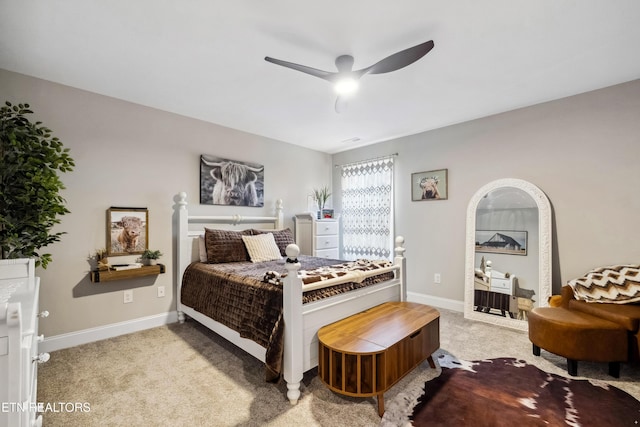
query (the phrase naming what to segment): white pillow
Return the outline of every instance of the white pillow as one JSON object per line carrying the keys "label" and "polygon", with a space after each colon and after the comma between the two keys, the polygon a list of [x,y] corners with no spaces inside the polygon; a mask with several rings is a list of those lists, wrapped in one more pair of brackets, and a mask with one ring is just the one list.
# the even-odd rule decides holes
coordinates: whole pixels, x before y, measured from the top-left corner
{"label": "white pillow", "polygon": [[207,254],[205,241],[204,234],[200,234],[198,238],[199,250],[199,258],[200,262],[205,263],[209,262],[208,261]]}
{"label": "white pillow", "polygon": [[278,260],[282,258],[278,247],[272,233],[263,234],[252,236],[241,236],[244,242],[246,248],[253,263],[261,262],[265,261]]}

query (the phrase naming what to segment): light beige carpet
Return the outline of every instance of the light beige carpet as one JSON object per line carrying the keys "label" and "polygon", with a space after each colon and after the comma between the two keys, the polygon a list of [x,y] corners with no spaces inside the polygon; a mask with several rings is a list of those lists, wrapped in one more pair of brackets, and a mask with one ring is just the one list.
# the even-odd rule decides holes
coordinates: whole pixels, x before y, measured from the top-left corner
{"label": "light beige carpet", "polygon": [[[342,396],[327,390],[311,370],[304,376],[301,399],[295,407],[285,399],[286,385],[265,383],[262,365],[253,358],[193,321],[183,324],[174,324],[59,351],[53,352],[50,361],[40,366],[38,378],[38,401],[58,410],[43,413],[44,427],[79,426],[86,427],[137,426],[376,426],[381,424],[374,398],[360,399]],[[566,361],[543,350],[541,358],[533,356],[526,333],[465,320],[461,313],[441,309],[441,353],[449,353],[461,359],[472,360],[502,357],[521,358],[549,372],[566,375]],[[578,375],[608,382],[640,399],[640,366],[623,364],[619,380],[608,376],[607,365],[581,362],[578,366]],[[409,396],[416,395],[427,380],[439,375],[441,368],[431,369],[426,361],[385,394],[386,407],[390,412]],[[67,403],[80,403],[86,411],[66,411]]]}

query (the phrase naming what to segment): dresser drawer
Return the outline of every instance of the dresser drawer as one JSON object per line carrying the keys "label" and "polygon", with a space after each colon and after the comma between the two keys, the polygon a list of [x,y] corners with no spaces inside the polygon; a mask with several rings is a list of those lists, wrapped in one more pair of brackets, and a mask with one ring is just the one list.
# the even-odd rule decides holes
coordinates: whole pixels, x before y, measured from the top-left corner
{"label": "dresser drawer", "polygon": [[338,248],[338,235],[316,236],[315,247],[316,251],[326,249]]}
{"label": "dresser drawer", "polygon": [[315,223],[316,231],[316,235],[338,235],[338,221],[317,221]]}
{"label": "dresser drawer", "polygon": [[335,259],[338,259],[339,245],[339,221],[335,219],[317,220],[314,216],[309,213],[295,214],[295,240],[300,249],[300,254],[305,255]]}
{"label": "dresser drawer", "polygon": [[491,280],[491,291],[505,294],[509,295],[513,295],[512,283],[511,279],[493,278]]}
{"label": "dresser drawer", "polygon": [[338,259],[338,248],[334,248],[332,249],[328,249],[320,250],[316,251],[314,256],[322,258],[337,259]]}

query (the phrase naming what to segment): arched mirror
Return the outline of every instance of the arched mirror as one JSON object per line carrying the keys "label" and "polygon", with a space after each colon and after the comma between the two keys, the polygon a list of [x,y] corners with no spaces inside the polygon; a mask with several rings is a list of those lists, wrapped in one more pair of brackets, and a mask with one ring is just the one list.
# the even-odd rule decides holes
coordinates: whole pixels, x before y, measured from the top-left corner
{"label": "arched mirror", "polygon": [[523,330],[528,329],[527,314],[533,307],[547,306],[551,291],[551,212],[549,200],[539,188],[527,181],[509,178],[494,181],[480,188],[471,199],[467,208],[465,293],[464,310],[465,318]]}

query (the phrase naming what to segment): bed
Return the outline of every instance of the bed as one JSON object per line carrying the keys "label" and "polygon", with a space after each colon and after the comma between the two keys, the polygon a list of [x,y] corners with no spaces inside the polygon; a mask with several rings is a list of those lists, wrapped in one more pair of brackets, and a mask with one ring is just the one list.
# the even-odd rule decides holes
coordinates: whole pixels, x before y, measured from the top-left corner
{"label": "bed", "polygon": [[[282,302],[282,309],[276,308],[279,316],[275,323],[282,322],[285,327],[275,328],[271,331],[261,332],[264,338],[271,333],[282,333],[281,358],[281,375],[287,386],[287,397],[291,404],[296,404],[300,396],[300,383],[305,372],[317,366],[318,360],[317,331],[323,326],[388,301],[406,301],[404,242],[403,237],[396,237],[395,259],[387,265],[376,267],[385,279],[369,285],[341,285],[352,288],[346,292],[328,293],[329,286],[342,286],[336,283],[344,280],[309,281],[301,270],[302,264],[322,261],[299,255],[299,248],[294,244],[287,245],[283,260],[266,262],[264,280],[241,279],[251,283],[253,293],[268,293],[279,286],[280,298],[271,296],[274,307]],[[232,269],[245,269],[240,263],[214,266],[201,262],[203,236],[206,230],[224,230],[240,232],[251,230],[259,234],[268,233],[276,235],[285,228],[282,201],[276,201],[275,216],[209,216],[189,215],[187,197],[184,192],[179,194],[175,205],[177,258],[176,263],[177,302],[178,320],[183,323],[187,316],[200,323],[266,364],[271,362],[264,342],[256,341],[246,331],[240,330],[224,321],[215,320],[215,315],[209,316],[200,304],[216,306],[219,311],[223,306],[221,301],[198,303],[193,293],[208,294],[191,283],[192,276],[200,276],[204,274],[201,270],[227,268],[222,274],[234,279],[238,272]],[[375,281],[372,273],[353,272],[362,282]],[[310,293],[324,293],[324,297],[317,299],[309,298]],[[255,312],[252,301],[248,306],[250,312]],[[336,260],[322,260],[325,264]]]}

